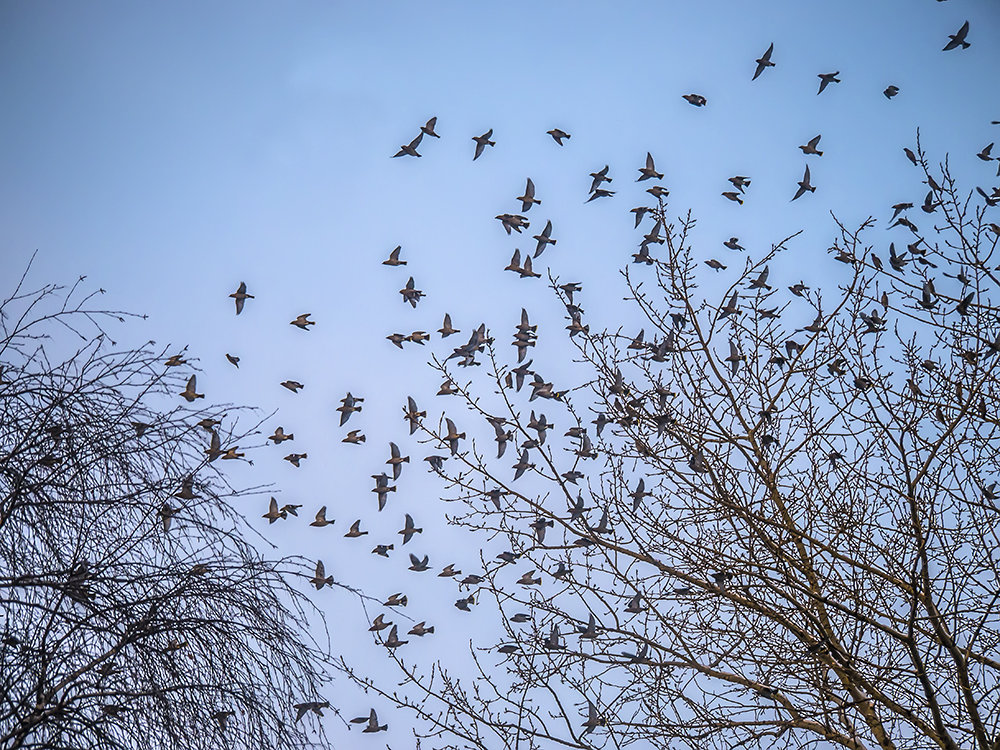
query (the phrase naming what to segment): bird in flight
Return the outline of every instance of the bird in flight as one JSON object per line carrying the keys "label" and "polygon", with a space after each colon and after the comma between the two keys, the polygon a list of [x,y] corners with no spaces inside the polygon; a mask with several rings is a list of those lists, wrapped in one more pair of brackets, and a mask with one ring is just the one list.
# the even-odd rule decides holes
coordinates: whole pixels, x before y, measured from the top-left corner
{"label": "bird in flight", "polygon": [[639,169],[641,175],[636,181],[643,181],[647,179],[662,179],[664,175],[661,173],[656,171],[654,161],[650,152],[647,152],[645,166]]}
{"label": "bird in flight", "polygon": [[318,559],[315,569],[315,574],[310,582],[314,585],[317,590],[321,590],[325,586],[332,586],[334,577],[326,575],[324,565],[322,561]]}
{"label": "bird in flight", "polygon": [[381,263],[384,265],[391,266],[397,266],[406,265],[408,261],[400,260],[399,255],[402,247],[398,244],[391,252],[389,258]]}
{"label": "bird in flight", "polygon": [[434,129],[436,125],[437,119],[436,116],[431,118],[427,121],[425,125],[421,126],[421,135],[425,134],[432,137],[440,138],[439,134],[436,133]]}
{"label": "bird in flight", "polygon": [[839,70],[831,73],[818,74],[820,81],[819,88],[817,94],[821,94],[830,83],[838,83],[842,81],[837,77],[839,74]]}
{"label": "bird in flight", "polygon": [[518,200],[522,202],[522,212],[526,212],[529,211],[533,204],[540,204],[541,201],[535,198],[535,187],[531,178],[527,178],[526,188],[523,195],[516,198]]}
{"label": "bird in flight", "polygon": [[404,409],[404,418],[409,422],[411,435],[419,428],[419,418],[426,417],[426,411],[419,411],[413,397],[407,396],[407,405]]}
{"label": "bird in flight", "polygon": [[387,725],[380,725],[378,722],[378,718],[375,709],[371,708],[369,716],[365,717],[363,716],[352,719],[351,722],[358,724],[367,723],[363,733],[372,733],[387,730]]}
{"label": "bird in flight", "polygon": [[282,427],[278,426],[272,435],[268,439],[273,441],[276,445],[286,440],[294,440],[294,433],[285,433]]}
{"label": "bird in flight", "polygon": [[754,60],[757,64],[752,80],[756,80],[763,72],[766,68],[775,66],[775,63],[771,62],[771,57],[774,46],[772,42],[770,45],[760,58]]}
{"label": "bird in flight", "polygon": [[341,406],[335,409],[341,413],[340,426],[343,426],[348,420],[353,412],[359,412],[364,408],[359,404],[365,400],[360,397],[354,397],[349,391],[341,401]]}
{"label": "bird in flight", "polygon": [[556,141],[558,145],[563,146],[563,139],[568,139],[572,136],[559,128],[554,128],[546,132]]}
{"label": "bird in flight", "polygon": [[495,142],[491,139],[493,135],[493,130],[492,128],[483,134],[472,138],[476,143],[474,158],[474,161],[480,157],[484,151],[487,145],[493,147],[495,146]]}
{"label": "bird in flight", "polygon": [[192,374],[187,382],[185,390],[179,394],[189,402],[193,402],[198,398],[204,398],[204,394],[200,394],[196,392],[196,375]]}
{"label": "bird in flight", "polygon": [[889,85],[883,92],[885,97],[890,100],[898,94],[900,89],[894,85]]}
{"label": "bird in flight", "polygon": [[949,35],[949,42],[943,47],[942,51],[949,51],[959,47],[966,49],[971,46],[966,40],[969,29],[969,23],[967,19],[956,33]]}
{"label": "bird in flight", "polygon": [[808,166],[806,166],[803,179],[797,183],[799,187],[792,200],[793,201],[799,198],[806,192],[815,192],[815,186],[810,185],[810,171]]}
{"label": "bird in flight", "polygon": [[246,299],[254,299],[254,295],[247,294],[247,287],[245,282],[241,281],[236,291],[228,296],[235,299],[236,314],[239,315],[243,310]]}
{"label": "bird in flight", "polygon": [[603,182],[610,182],[613,180],[608,175],[609,165],[605,165],[605,167],[600,170],[589,174],[593,179],[592,185],[589,192],[595,192]]}
{"label": "bird in flight", "polygon": [[437,331],[441,334],[442,338],[446,337],[452,334],[460,332],[460,330],[453,328],[450,314],[446,313],[445,312],[442,327]]}
{"label": "bird in flight", "polygon": [[406,514],[404,528],[397,532],[403,536],[403,544],[405,545],[412,537],[416,533],[422,533],[422,528],[415,527],[414,522],[410,514]]}
{"label": "bird in flight", "polygon": [[409,302],[413,308],[416,308],[418,302],[422,297],[426,296],[425,293],[419,290],[415,289],[415,284],[414,279],[411,275],[405,287],[399,291],[403,298],[403,302]]}
{"label": "bird in flight", "polygon": [[800,145],[798,148],[803,151],[804,154],[822,156],[824,151],[816,150],[822,135],[818,135],[811,139],[804,145]]}
{"label": "bird in flight", "polygon": [[278,519],[287,519],[287,512],[278,508],[276,499],[272,496],[270,499],[269,508],[267,512],[261,516],[269,520],[269,525],[274,523]]}
{"label": "bird in flight", "polygon": [[309,326],[315,325],[315,321],[309,320],[311,313],[299,314],[293,321],[290,321],[290,325],[293,325],[303,330],[309,330]]}
{"label": "bird in flight", "polygon": [[397,157],[406,156],[419,157],[423,156],[417,151],[417,148],[421,143],[424,133],[421,132],[411,141],[407,144],[402,145],[397,153],[392,156]]}
{"label": "bird in flight", "polygon": [[703,95],[693,93],[682,96],[690,105],[697,107],[704,107],[707,103],[707,99]]}
{"label": "bird in flight", "polygon": [[551,239],[552,225],[551,220],[548,220],[545,227],[539,235],[534,235],[533,237],[538,243],[535,250],[534,255],[536,258],[540,256],[548,244],[556,244],[557,240]]}
{"label": "bird in flight", "polygon": [[324,505],[319,509],[315,515],[315,520],[308,525],[315,527],[323,527],[334,524],[334,520],[328,520],[326,517],[327,506]]}

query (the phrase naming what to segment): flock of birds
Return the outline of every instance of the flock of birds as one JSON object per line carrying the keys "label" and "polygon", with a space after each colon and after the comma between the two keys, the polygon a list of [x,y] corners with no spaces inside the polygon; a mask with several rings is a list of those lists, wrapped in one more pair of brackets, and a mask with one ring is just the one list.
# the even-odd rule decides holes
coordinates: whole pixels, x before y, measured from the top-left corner
{"label": "flock of birds", "polygon": [[[564,396],[525,362],[529,348],[535,346],[537,328],[523,308],[514,335],[518,366],[507,373],[507,384],[518,391],[529,382],[532,402],[537,398],[560,400]],[[395,442],[389,442],[385,469],[372,475],[378,510],[382,511],[410,459]],[[539,278],[531,263],[556,242],[550,220],[533,239],[537,242],[533,252],[516,251],[506,269],[524,278]],[[526,214],[541,202],[529,177],[523,193],[514,199],[520,203],[520,213],[502,213],[495,217],[509,236],[530,228]],[[662,202],[669,194],[649,152],[636,180],[657,182],[646,191],[660,203],[660,211],[644,205],[633,209],[637,229],[647,215],[662,215]],[[530,450],[544,444],[551,422],[532,411],[527,427],[538,436],[523,443],[517,463],[513,465],[515,481],[532,467]],[[465,366],[477,364],[476,358],[492,341],[483,323],[448,357]],[[467,435],[446,417],[447,432],[438,436],[447,453],[425,457],[431,471],[443,473],[443,462],[458,452]],[[212,435],[206,453],[211,461],[243,458],[237,447],[222,447],[216,420],[205,419],[198,423]],[[379,613],[369,628],[387,649],[396,649],[410,642],[400,637],[398,626]],[[419,157],[424,136],[438,139],[437,118],[430,118],[411,141],[401,146],[394,157]],[[590,329],[582,323],[582,311],[572,300],[582,285],[573,283],[560,285],[567,299],[570,337]],[[657,219],[633,256],[633,263],[654,264],[648,246],[664,243],[662,219]],[[490,572],[464,574],[451,563],[442,568],[437,577],[456,579],[460,593],[483,583]],[[609,164],[589,174],[592,180],[587,202],[615,195],[604,185],[612,183]],[[299,516],[300,504],[280,503],[272,496],[263,517],[271,524]],[[590,510],[581,498],[568,509],[571,521],[583,521],[589,533],[610,532],[607,510],[597,526],[586,522],[585,515]],[[489,420],[495,431],[498,460],[516,437],[511,423],[499,417]],[[363,410],[364,399],[349,392],[339,401],[339,426],[345,429],[354,414]],[[598,456],[586,428],[577,426],[565,434],[580,441],[575,454],[586,459]],[[721,193],[724,198],[741,204],[752,178],[736,174],[728,179],[732,187]],[[433,336],[419,329],[408,334],[393,333],[385,337],[401,350],[406,343],[423,344]],[[402,410],[412,436],[426,415],[411,396]],[[540,646],[553,651],[568,648],[558,624],[553,622]],[[655,360],[671,350],[669,340],[656,344],[644,343],[642,331],[628,348],[649,350]],[[398,294],[415,309],[424,295],[411,275]],[[773,42],[754,63],[753,81],[775,65]],[[474,137],[473,162],[495,145],[492,129]],[[296,722],[311,712],[321,717],[328,701],[309,701],[295,704]],[[404,546],[423,531],[408,512],[398,533]],[[335,583],[320,559],[309,582],[318,591]],[[944,51],[970,47],[968,21],[947,42]],[[385,731],[373,707],[368,715],[352,719],[368,733]],[[246,301],[255,299],[243,281],[229,297],[234,300],[236,316],[243,312]],[[588,700],[585,734],[606,723],[592,702]],[[791,200],[815,192],[808,164]],[[577,636],[583,639],[598,637],[599,627],[592,613],[586,625],[576,625]],[[425,572],[431,569],[428,555],[409,554],[409,571]],[[197,391],[197,377],[192,374],[180,396],[190,403],[205,396]],[[323,528],[335,525],[325,505],[316,511],[310,527]],[[838,71],[819,74],[818,94],[841,82]],[[165,501],[159,513],[165,532],[180,509]],[[893,205],[895,225],[911,226],[904,213],[914,205],[910,202]],[[277,447],[296,437],[279,425],[267,439]],[[807,156],[821,157],[820,134],[798,148]],[[447,313],[437,332],[442,340],[460,332]],[[387,608],[406,607],[409,597],[398,591],[381,603]],[[731,341],[728,362],[734,375],[745,358]],[[397,546],[386,539],[375,545],[370,553],[388,558]],[[931,310],[936,303],[932,281],[927,281],[920,304]],[[407,266],[398,245],[382,263],[390,267]],[[534,569],[526,571],[516,582],[523,586],[534,586],[543,582]],[[366,437],[360,429],[348,429],[341,440],[349,444],[365,443]],[[315,324],[310,313],[303,313],[289,323],[306,332]],[[188,478],[174,497],[183,500],[195,498],[193,480]],[[405,635],[423,637],[436,631],[424,621],[413,626]],[[531,525],[539,544],[552,521],[540,518]],[[476,599],[475,590],[455,601],[455,608],[468,612]],[[641,478],[632,494],[635,509],[649,495]],[[718,312],[722,317],[737,312],[738,296],[736,292]],[[561,147],[572,135],[556,127],[546,132]],[[343,537],[358,538],[368,535],[357,518]],[[930,214],[936,207],[935,191],[941,188],[933,184],[922,209]],[[694,107],[707,106],[707,98],[692,92],[682,97]],[[766,267],[749,288],[770,290]],[[500,509],[503,490],[495,489],[484,493],[484,498]],[[297,468],[308,457],[307,453],[291,452],[283,458]],[[496,557],[499,566],[515,563],[519,555],[507,550]],[[630,613],[642,612],[642,598],[636,594],[623,609]],[[910,260],[890,249],[890,262],[898,271]],[[723,590],[732,574],[725,571],[713,574],[714,585]],[[978,190],[991,206],[1000,202],[1000,188],[988,193]],[[446,379],[437,394],[446,396],[457,392],[454,382]],[[212,716],[223,731],[232,712],[221,711]],[[705,471],[704,457],[694,454],[689,465],[696,471]],[[594,420],[598,437],[605,425],[613,423],[604,413]],[[646,659],[645,645],[634,654],[625,654],[636,664]],[[291,379],[280,384],[296,394],[304,385]],[[533,620],[528,613],[517,613],[510,619],[519,625]],[[736,236],[722,243],[731,250],[744,250]],[[977,155],[984,161],[994,160],[991,143]],[[520,648],[516,643],[500,646],[500,653],[511,655]],[[572,484],[585,475],[575,470],[562,475]],[[572,571],[561,562],[553,577],[567,577]],[[874,312],[867,325],[880,329],[885,323]],[[890,84],[883,93],[890,100],[899,93],[899,87]],[[727,267],[713,257],[704,262],[713,269],[723,270]],[[167,366],[184,365],[183,356],[175,355],[166,361]],[[625,390],[620,371],[610,391]],[[801,297],[807,288],[801,283],[788,288]],[[594,543],[592,537],[582,536],[576,543],[582,546]],[[239,368],[239,357],[226,353],[229,363]],[[922,251],[911,245],[908,250],[918,261]],[[822,315],[812,325],[803,330],[820,330]],[[692,592],[687,586],[674,589],[678,595]],[[906,155],[916,164],[916,156],[907,148]]]}

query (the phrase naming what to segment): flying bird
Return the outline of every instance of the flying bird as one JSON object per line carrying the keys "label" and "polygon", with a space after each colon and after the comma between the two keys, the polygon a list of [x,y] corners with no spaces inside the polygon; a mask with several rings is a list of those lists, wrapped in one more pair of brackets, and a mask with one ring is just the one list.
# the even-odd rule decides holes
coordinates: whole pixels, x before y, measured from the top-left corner
{"label": "flying bird", "polygon": [[412,537],[416,533],[422,533],[423,529],[415,527],[414,522],[410,514],[406,514],[404,528],[397,532],[403,536],[403,544],[405,545]]}
{"label": "flying bird", "polygon": [[885,97],[890,100],[898,94],[900,89],[894,85],[889,85],[883,92]]}
{"label": "flying bird", "polygon": [[359,519],[354,522],[347,533],[344,534],[345,538],[356,538],[368,534],[369,532],[360,530],[360,526],[361,520]]}
{"label": "flying bird", "polygon": [[310,582],[314,585],[317,590],[321,590],[325,586],[332,586],[334,577],[326,575],[324,565],[322,561],[318,559],[315,569],[315,574]]}
{"label": "flying bird", "polygon": [[369,716],[365,717],[363,716],[352,719],[351,722],[358,724],[367,723],[363,733],[372,733],[387,730],[387,725],[379,725],[377,715],[375,709],[371,708]]}
{"label": "flying bird", "polygon": [[359,412],[364,408],[359,404],[365,400],[360,397],[355,397],[348,391],[346,395],[341,401],[341,405],[336,410],[341,413],[340,426],[343,426],[354,412]]}
{"label": "flying bird", "polygon": [[798,148],[803,151],[804,154],[822,156],[824,151],[817,150],[817,147],[822,135],[818,135],[808,141],[806,145],[800,145]]}
{"label": "flying bird", "polygon": [[401,247],[402,246],[398,245],[391,251],[389,258],[381,263],[384,265],[393,266],[407,265],[407,261],[401,260],[399,258]]}
{"label": "flying bird", "polygon": [[387,500],[387,496],[389,492],[395,492],[398,488],[389,485],[389,478],[384,472],[377,475],[372,475],[372,478],[376,480],[376,485],[371,491],[377,494],[378,500],[378,511],[383,510]]}
{"label": "flying bird", "polygon": [[390,442],[390,458],[385,462],[393,467],[393,479],[397,481],[402,471],[402,463],[409,463],[411,457],[407,456],[402,456],[398,447],[394,442]]}
{"label": "flying bird", "polygon": [[415,289],[415,284],[414,279],[411,275],[405,287],[398,292],[402,295],[404,303],[409,302],[413,308],[416,308],[418,302],[422,297],[426,296],[425,293],[419,290]]}
{"label": "flying bird", "polygon": [[334,521],[326,519],[326,514],[327,506],[324,505],[319,509],[315,515],[315,520],[308,525],[315,527],[324,527],[328,525],[333,525]]}
{"label": "flying bird", "polygon": [[616,191],[613,191],[601,188],[598,188],[592,192],[590,197],[586,202],[590,202],[598,198],[610,197],[614,195]]}
{"label": "flying bird", "polygon": [[662,179],[664,175],[661,173],[656,171],[654,161],[650,152],[647,152],[646,161],[644,167],[639,168],[640,176],[636,181],[643,181],[649,179]]}
{"label": "flying bird", "polygon": [[810,185],[810,171],[808,165],[805,168],[804,176],[802,180],[798,182],[798,189],[793,198],[792,201],[796,200],[806,192],[815,192],[815,186]]}
{"label": "flying bird", "polygon": [[572,136],[559,128],[554,128],[546,132],[556,141],[558,145],[563,146],[563,139],[568,139]]}
{"label": "flying bird", "polygon": [[287,511],[283,509],[279,509],[276,499],[271,496],[268,512],[261,516],[269,520],[269,525],[274,523],[278,519],[287,519]]}
{"label": "flying bird", "polygon": [[495,146],[495,142],[491,140],[493,133],[493,129],[491,128],[484,134],[472,138],[476,143],[474,158],[474,161],[480,157],[484,151],[487,145],[492,147]]}
{"label": "flying bird", "polygon": [[431,118],[427,121],[425,125],[421,126],[421,134],[425,134],[432,137],[439,138],[441,137],[435,132],[435,128],[437,120],[437,116]]}
{"label": "flying bird", "polygon": [[423,156],[417,151],[417,148],[421,143],[424,133],[420,132],[414,139],[407,144],[402,145],[397,153],[393,155],[394,158],[404,156],[419,157]]}
{"label": "flying bird", "polygon": [[771,62],[771,56],[773,52],[774,44],[772,42],[760,58],[756,59],[756,68],[752,78],[752,80],[756,80],[766,68],[775,66],[775,63]]}
{"label": "flying bird", "polygon": [[529,211],[533,204],[540,204],[540,200],[535,198],[535,188],[532,179],[527,177],[526,187],[523,195],[516,198],[516,199],[522,202],[522,212],[526,212]]}
{"label": "flying bird", "polygon": [[413,398],[408,396],[407,399],[407,405],[404,409],[404,418],[409,422],[411,436],[419,428],[419,418],[426,417],[426,411],[419,411]]}
{"label": "flying bird", "polygon": [[687,94],[682,97],[690,104],[696,107],[704,107],[707,103],[707,98],[699,94],[691,93],[693,94]]}
{"label": "flying bird", "polygon": [[442,327],[437,331],[441,334],[442,338],[446,337],[452,334],[460,332],[460,329],[453,329],[450,314],[445,313]]}
{"label": "flying bird", "polygon": [[290,324],[298,327],[303,330],[308,330],[309,326],[315,325],[315,321],[309,320],[311,313],[305,313],[297,316]]}
{"label": "flying bird", "polygon": [[187,382],[185,390],[179,394],[189,402],[193,402],[198,398],[204,398],[204,394],[200,394],[196,392],[196,375],[192,374]]}
{"label": "flying bird", "polygon": [[837,77],[839,74],[839,70],[831,73],[818,74],[820,81],[819,88],[817,94],[821,94],[830,83],[838,83],[842,81]]}
{"label": "flying bird", "polygon": [[236,314],[239,315],[243,310],[246,299],[254,299],[254,295],[247,294],[247,287],[245,282],[241,281],[236,291],[228,296],[235,299]]}
{"label": "flying bird", "polygon": [[540,234],[532,237],[538,242],[534,254],[536,258],[540,256],[548,244],[556,244],[557,240],[551,239],[552,225],[551,220],[548,220],[544,228]]}
{"label": "flying bird", "polygon": [[966,40],[969,29],[969,23],[967,19],[956,33],[949,35],[949,42],[943,47],[942,51],[949,51],[961,47],[965,49],[971,46]]}
{"label": "flying bird", "polygon": [[592,185],[589,192],[593,192],[598,189],[603,182],[609,182],[614,181],[608,175],[609,165],[605,165],[602,169],[590,174],[593,179]]}

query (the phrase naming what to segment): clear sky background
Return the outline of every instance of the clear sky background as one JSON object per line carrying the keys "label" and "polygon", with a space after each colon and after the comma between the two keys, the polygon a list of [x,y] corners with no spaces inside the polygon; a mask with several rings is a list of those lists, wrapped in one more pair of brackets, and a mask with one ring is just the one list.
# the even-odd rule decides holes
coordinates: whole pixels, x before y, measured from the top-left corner
{"label": "clear sky background", "polygon": [[[824,252],[836,236],[831,211],[850,228],[874,214],[883,233],[894,202],[921,202],[926,191],[901,150],[920,136],[933,161],[949,158],[964,187],[997,185],[996,162],[985,164],[974,154],[999,136],[1000,5],[994,0],[885,0],[878,2],[484,2],[220,2],[0,3],[0,276],[8,291],[36,249],[35,282],[72,281],[80,274],[107,290],[106,305],[150,316],[114,332],[122,343],[168,342],[200,359],[199,387],[210,399],[280,410],[256,443],[280,423],[297,441],[255,451],[255,466],[225,467],[237,485],[269,484],[283,502],[302,502],[304,518],[264,530],[265,497],[247,501],[247,514],[284,552],[324,558],[334,576],[380,597],[401,589],[411,595],[407,613],[437,626],[436,634],[407,647],[416,661],[489,629],[489,612],[458,613],[453,582],[408,572],[395,534],[408,510],[429,530],[406,548],[474,572],[482,544],[489,559],[501,549],[444,528],[442,508],[421,458],[433,450],[409,440],[399,410],[409,392],[436,418],[447,404],[425,362],[430,350],[447,355],[482,321],[505,343],[525,306],[539,324],[538,361],[558,386],[572,384],[561,311],[542,280],[523,280],[502,271],[515,247],[530,249],[534,241],[504,234],[494,215],[512,211],[529,175],[543,203],[530,211],[531,235],[551,218],[557,240],[535,267],[583,284],[587,322],[594,328],[640,327],[617,273],[640,241],[628,209],[649,201],[636,173],[649,150],[666,177],[672,211],[697,217],[696,255],[739,266],[745,260],[721,245],[732,235],[755,257],[788,234],[805,229],[771,282],[830,283],[841,272]],[[365,631],[364,614],[349,595],[325,591],[313,598],[330,607],[334,645],[376,673],[386,658]],[[414,457],[385,513],[376,514],[369,475],[381,472],[391,439]],[[349,422],[369,436],[365,446],[341,445],[334,407],[347,390],[365,396],[365,410]],[[436,331],[446,310],[463,334],[400,352],[383,338],[391,332]],[[350,716],[366,713],[371,701],[339,680],[327,695]],[[423,139],[420,159],[390,158],[433,115],[442,139]],[[609,164],[616,196],[585,205],[591,172]],[[753,179],[742,207],[719,196],[735,173]],[[408,717],[385,707],[391,744],[407,742]],[[414,311],[397,294],[411,273],[427,296]],[[237,319],[228,296],[242,279],[256,296]],[[947,38],[969,19],[971,49],[941,52]],[[817,191],[789,204],[808,159]],[[491,128],[497,145],[473,164],[473,137]],[[305,524],[322,503],[338,521],[333,529],[310,529]],[[773,42],[775,66],[751,83],[755,59]],[[398,243],[410,265],[392,270],[379,264]],[[805,157],[796,147],[819,133],[824,157]],[[368,555],[373,543],[396,540],[391,561]],[[356,517],[372,534],[357,541],[341,538]],[[297,471],[281,459],[288,447],[311,456]],[[818,74],[834,71],[843,79],[817,97]],[[318,322],[307,334],[287,324],[305,311]],[[544,133],[555,126],[573,134],[562,149]],[[691,92],[707,96],[708,106],[695,109],[680,97]],[[277,384],[288,377],[307,386],[295,396]],[[224,361],[226,351],[242,357],[239,371]],[[881,92],[891,83],[901,90],[891,102]]]}

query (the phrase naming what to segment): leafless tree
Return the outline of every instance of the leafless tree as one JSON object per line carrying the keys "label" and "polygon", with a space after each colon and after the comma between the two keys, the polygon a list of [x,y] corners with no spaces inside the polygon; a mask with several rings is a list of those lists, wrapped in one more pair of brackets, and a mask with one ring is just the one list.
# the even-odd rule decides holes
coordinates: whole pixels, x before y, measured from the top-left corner
{"label": "leafless tree", "polygon": [[323,739],[315,717],[328,705],[317,694],[327,673],[329,644],[318,644],[305,629],[319,622],[289,578],[304,569],[296,559],[265,560],[247,540],[247,527],[229,505],[238,494],[217,468],[236,453],[238,409],[191,409],[178,398],[194,365],[151,348],[119,349],[104,332],[118,315],[93,309],[94,296],[52,285],[29,291],[23,277],[15,292],[0,304],[0,665],[0,748],[127,748],[306,747]]}
{"label": "leafless tree", "polygon": [[[551,383],[532,361],[512,364],[498,333],[485,333],[434,366],[454,385],[447,413],[470,440],[426,418],[420,422],[428,443],[437,449],[444,499],[465,504],[451,522],[504,542],[506,556],[484,555],[481,582],[466,585],[478,607],[496,606],[499,637],[470,649],[474,667],[406,662],[392,653],[405,678],[401,689],[366,684],[416,711],[428,734],[467,747],[761,747],[1000,748],[1000,540],[998,536],[1000,309],[996,251],[1000,227],[988,219],[992,200],[960,192],[946,162],[934,168],[917,145],[914,164],[930,191],[922,208],[894,207],[896,216],[850,229],[838,223],[828,255],[829,283],[813,290],[786,280],[789,255],[805,253],[791,236],[737,272],[723,292],[690,241],[693,218],[673,216],[662,199],[649,209],[645,225],[658,224],[622,277],[642,321],[631,330],[591,331],[584,322],[585,293],[552,277],[552,287],[564,305],[581,378],[577,383]],[[551,344],[558,333],[522,320],[514,336],[519,350]],[[483,368],[460,368],[481,358]]]}

